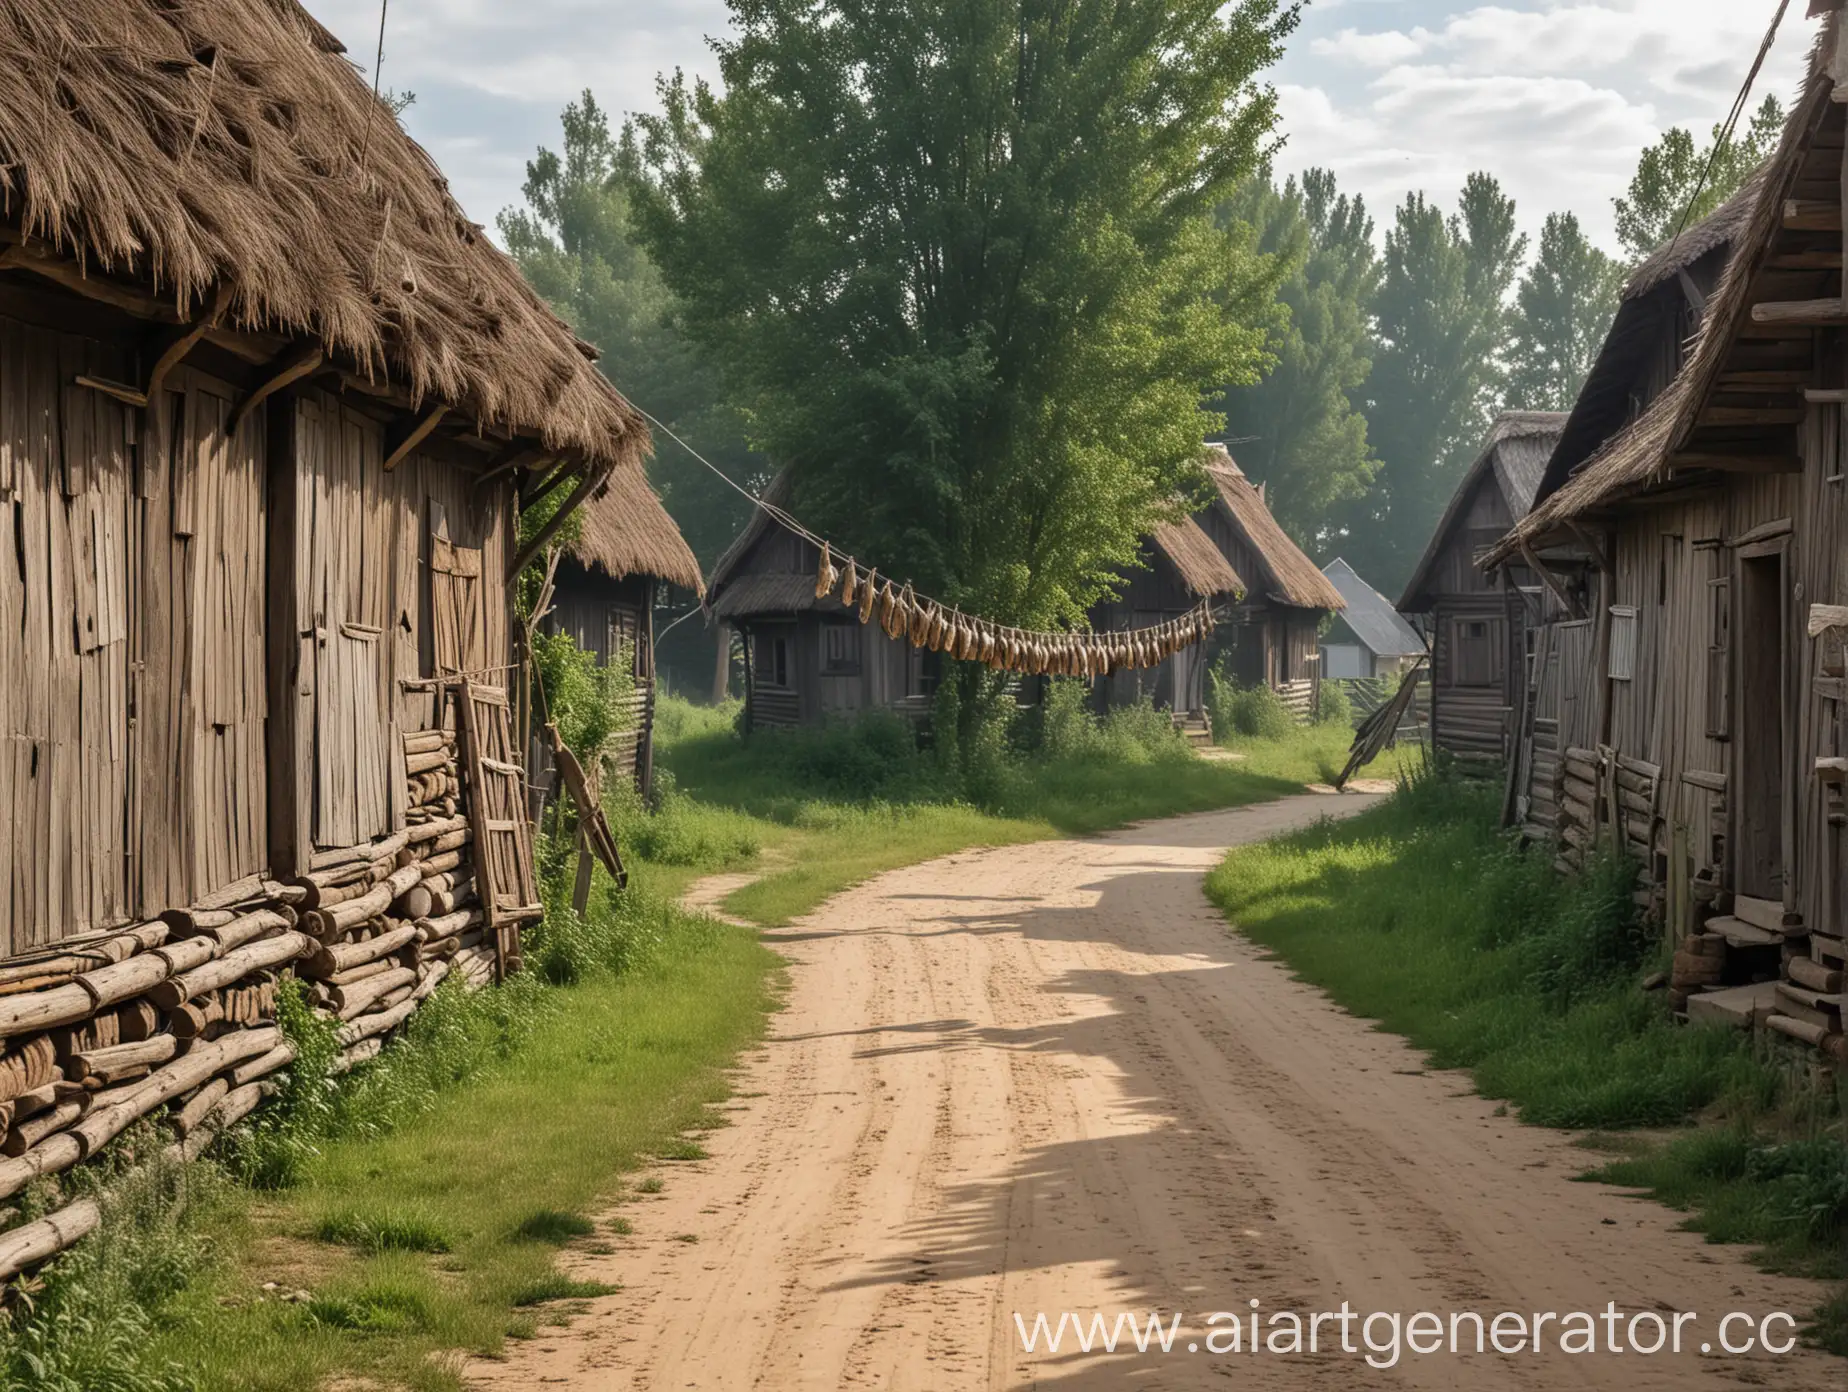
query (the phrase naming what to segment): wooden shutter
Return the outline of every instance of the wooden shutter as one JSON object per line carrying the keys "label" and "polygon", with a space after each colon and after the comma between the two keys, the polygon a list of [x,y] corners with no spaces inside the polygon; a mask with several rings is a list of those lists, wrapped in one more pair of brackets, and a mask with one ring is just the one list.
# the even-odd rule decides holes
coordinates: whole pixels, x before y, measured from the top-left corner
{"label": "wooden shutter", "polygon": [[432,627],[435,665],[438,674],[483,673],[488,666],[482,574],[482,551],[456,545],[450,540],[444,508],[434,500],[430,502]]}
{"label": "wooden shutter", "polygon": [[1612,605],[1610,609],[1610,636],[1608,666],[1608,676],[1614,680],[1633,680],[1635,675],[1637,646],[1637,610],[1631,606]]}
{"label": "wooden shutter", "polygon": [[1730,669],[1731,617],[1732,613],[1730,577],[1720,577],[1708,581],[1710,604],[1710,641],[1707,654],[1706,689],[1706,732],[1709,738],[1726,741],[1730,735],[1731,674]]}
{"label": "wooden shutter", "polygon": [[520,967],[520,924],[538,918],[542,911],[536,886],[530,830],[526,817],[525,773],[516,756],[507,695],[504,689],[463,681],[462,719],[469,784],[468,807],[476,854],[477,892],[496,945],[498,969],[502,977]]}

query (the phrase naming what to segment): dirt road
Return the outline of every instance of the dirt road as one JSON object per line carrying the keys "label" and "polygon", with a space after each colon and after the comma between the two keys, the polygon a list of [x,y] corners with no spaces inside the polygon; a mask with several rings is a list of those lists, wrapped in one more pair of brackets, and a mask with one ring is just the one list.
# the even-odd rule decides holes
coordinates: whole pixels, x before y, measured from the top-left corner
{"label": "dirt road", "polygon": [[[1814,1308],[1817,1287],[1758,1275],[1734,1252],[1677,1232],[1668,1210],[1572,1179],[1589,1158],[1565,1137],[1516,1125],[1454,1074],[1427,1073],[1405,1045],[1344,1014],[1228,932],[1199,889],[1222,848],[1361,809],[1371,798],[1312,796],[1144,826],[1102,838],[967,853],[880,877],[771,938],[792,961],[790,1004],[741,1075],[731,1126],[709,1136],[710,1159],[660,1167],[665,1190],[619,1208],[635,1229],[611,1254],[573,1259],[573,1272],[624,1286],[574,1321],[469,1372],[481,1388],[700,1389],[1228,1388],[1693,1388],[1771,1385],[1783,1392],[1842,1392],[1848,1365],[1816,1355],[1725,1357],[1717,1349],[1720,1315]],[[1344,1300],[1359,1312],[1625,1312],[1693,1312],[1682,1355],[1562,1354],[1554,1327],[1545,1353],[1475,1354],[1473,1325],[1459,1326],[1469,1356],[1403,1354],[1395,1368],[1369,1368],[1358,1321],[1344,1355],[1337,1323],[1319,1325],[1317,1354],[1209,1352],[1208,1313],[1272,1313],[1339,1311]],[[1069,1329],[1057,1351],[1024,1352],[1014,1317],[1093,1310],[1186,1313],[1173,1353],[1081,1352]]]}

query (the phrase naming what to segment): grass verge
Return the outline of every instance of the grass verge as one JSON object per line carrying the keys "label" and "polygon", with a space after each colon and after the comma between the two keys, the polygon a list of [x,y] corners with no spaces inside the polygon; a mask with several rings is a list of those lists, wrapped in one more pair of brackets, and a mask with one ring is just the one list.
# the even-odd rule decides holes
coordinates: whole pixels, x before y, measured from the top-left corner
{"label": "grass verge", "polygon": [[772,998],[774,957],[747,931],[658,905],[626,911],[647,921],[622,973],[590,971],[564,989],[489,992],[440,1003],[376,1064],[346,1084],[337,1116],[305,1129],[279,1119],[234,1158],[264,1190],[241,1186],[212,1164],[175,1167],[157,1197],[111,1213],[107,1237],[54,1268],[34,1311],[0,1347],[0,1385],[74,1392],[306,1392],[344,1376],[434,1392],[456,1390],[465,1353],[491,1354],[606,1289],[566,1278],[555,1269],[561,1247],[618,1238],[622,1225],[596,1221],[629,1172],[681,1147],[686,1131],[709,1128],[728,1089],[725,1068],[759,1034]]}
{"label": "grass verge", "polygon": [[[619,835],[638,854],[640,878],[662,893],[677,893],[697,875],[751,868],[764,872],[723,900],[725,911],[766,926],[782,926],[834,894],[879,873],[966,849],[1094,833],[1141,820],[1244,805],[1287,795],[1336,777],[1344,762],[1352,731],[1343,724],[1327,724],[1233,741],[1230,758],[1202,759],[1174,733],[1164,713],[1132,709],[1098,720],[1056,698],[1029,731],[1013,730],[967,763],[976,773],[949,768],[898,719],[872,718],[817,730],[760,733],[743,740],[733,731],[735,708],[700,708],[664,699],[656,753],[662,781],[657,810],[619,809]],[[1370,776],[1394,776],[1412,751],[1398,749],[1364,772]]]}
{"label": "grass verge", "polygon": [[[1352,820],[1232,852],[1207,880],[1208,893],[1242,931],[1356,1014],[1373,1018],[1430,1054],[1433,1067],[1469,1069],[1483,1094],[1505,1100],[1528,1123],[1595,1130],[1587,1143],[1614,1156],[1587,1176],[1641,1189],[1688,1214],[1687,1226],[1718,1242],[1750,1243],[1767,1268],[1828,1280],[1848,1280],[1848,1157],[1839,1096],[1817,1090],[1788,1055],[1728,1029],[1677,1025],[1662,998],[1639,989],[1663,949],[1638,922],[1629,895],[1631,870],[1619,861],[1598,863],[1576,881],[1560,882],[1544,854],[1520,854],[1495,831],[1497,791],[1423,777],[1381,807]],[[1848,1354],[1848,1298],[1819,1311],[1810,1335],[1835,1352]]]}

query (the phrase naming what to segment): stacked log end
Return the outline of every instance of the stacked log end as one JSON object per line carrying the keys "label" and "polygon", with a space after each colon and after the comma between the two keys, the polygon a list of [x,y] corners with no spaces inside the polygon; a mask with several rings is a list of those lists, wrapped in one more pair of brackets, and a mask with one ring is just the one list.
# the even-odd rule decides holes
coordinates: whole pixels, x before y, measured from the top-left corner
{"label": "stacked log end", "polygon": [[[191,1158],[259,1106],[295,1053],[276,1025],[277,984],[291,974],[307,983],[310,1001],[339,1025],[339,1072],[372,1057],[441,982],[455,974],[470,988],[495,979],[494,947],[475,892],[471,826],[464,814],[455,732],[439,729],[405,736],[406,809],[403,830],[360,846],[318,852],[308,872],[289,883],[256,879],[155,919],[0,964],[0,1200],[95,1155],[132,1124],[157,1114],[174,1139],[174,1153]],[[97,1226],[96,1207],[86,1201],[0,1234],[0,1280],[18,1274],[66,1248]]]}

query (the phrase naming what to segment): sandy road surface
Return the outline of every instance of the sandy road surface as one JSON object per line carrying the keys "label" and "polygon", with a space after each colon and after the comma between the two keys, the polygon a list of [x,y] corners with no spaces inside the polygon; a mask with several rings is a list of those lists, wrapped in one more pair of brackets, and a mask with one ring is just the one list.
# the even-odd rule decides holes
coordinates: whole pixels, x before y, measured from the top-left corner
{"label": "sandy road surface", "polygon": [[[702,1389],[1238,1387],[1693,1388],[1748,1386],[1843,1392],[1848,1365],[1816,1355],[1759,1358],[1437,1354],[1375,1371],[1355,1357],[1188,1354],[1209,1311],[1262,1310],[1508,1311],[1699,1311],[1688,1345],[1712,1339],[1722,1312],[1813,1309],[1816,1287],[1757,1275],[1734,1253],[1673,1230],[1674,1214],[1614,1191],[1570,1181],[1588,1158],[1560,1137],[1501,1119],[1454,1074],[1426,1074],[1403,1044],[1345,1015],[1228,933],[1199,888],[1222,848],[1358,809],[1371,799],[1306,795],[1267,805],[1147,825],[1101,838],[967,853],[881,876],[772,938],[792,962],[790,1003],[742,1074],[730,1127],[711,1135],[709,1160],[663,1167],[665,1192],[621,1207],[635,1229],[611,1254],[573,1259],[576,1273],[624,1285],[576,1320],[469,1372],[481,1388]],[[1023,1353],[1012,1316],[1095,1309],[1188,1312],[1175,1353]]]}

